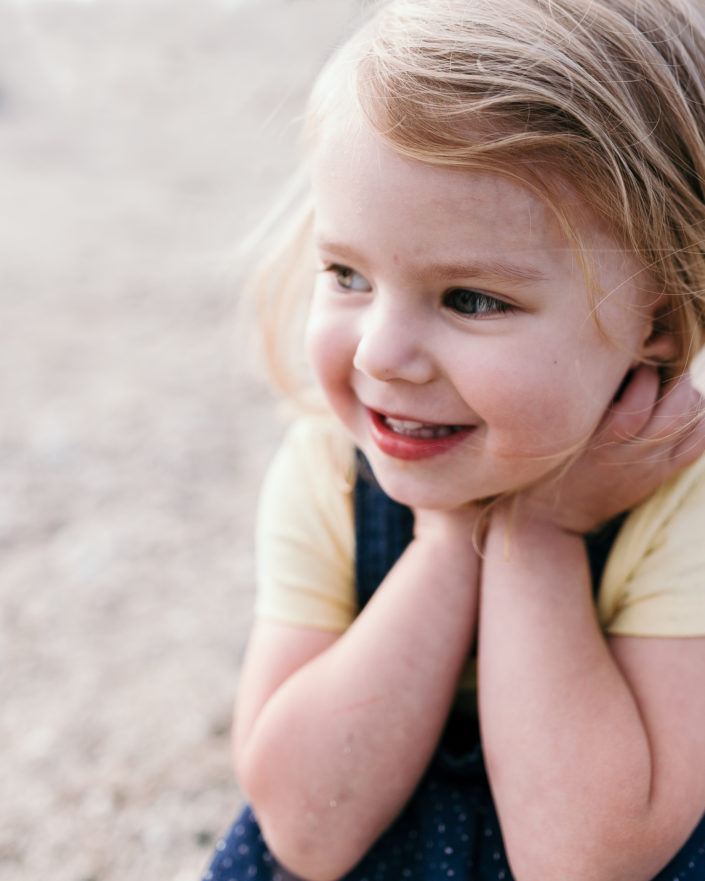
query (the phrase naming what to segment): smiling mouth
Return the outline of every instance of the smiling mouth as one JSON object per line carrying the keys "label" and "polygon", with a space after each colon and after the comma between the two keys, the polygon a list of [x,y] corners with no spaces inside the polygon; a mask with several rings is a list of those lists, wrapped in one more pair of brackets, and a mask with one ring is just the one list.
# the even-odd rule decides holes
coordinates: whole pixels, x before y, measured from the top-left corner
{"label": "smiling mouth", "polygon": [[468,427],[466,426],[446,425],[431,423],[426,423],[410,420],[394,418],[379,414],[380,422],[393,433],[400,436],[414,439],[427,440],[441,439],[449,437]]}
{"label": "smiling mouth", "polygon": [[475,430],[475,426],[429,423],[386,415],[378,411],[368,410],[370,418],[370,431],[371,439],[382,453],[395,459],[410,461],[421,460],[442,455],[461,443]]}

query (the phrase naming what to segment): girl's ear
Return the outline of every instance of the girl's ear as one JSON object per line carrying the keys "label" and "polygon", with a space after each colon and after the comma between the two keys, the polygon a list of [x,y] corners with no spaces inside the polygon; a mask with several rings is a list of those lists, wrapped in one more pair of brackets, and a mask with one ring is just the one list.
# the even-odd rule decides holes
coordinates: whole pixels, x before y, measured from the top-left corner
{"label": "girl's ear", "polygon": [[667,320],[667,316],[663,307],[655,310],[647,335],[642,345],[641,353],[644,360],[662,364],[672,363],[678,359],[680,349],[677,341],[676,332],[671,323]]}

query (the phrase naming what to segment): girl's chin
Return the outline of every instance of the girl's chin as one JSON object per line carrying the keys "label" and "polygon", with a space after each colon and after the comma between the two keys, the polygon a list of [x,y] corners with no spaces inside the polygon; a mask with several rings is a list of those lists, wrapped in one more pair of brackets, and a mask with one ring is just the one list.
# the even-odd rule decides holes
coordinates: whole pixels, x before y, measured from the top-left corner
{"label": "girl's chin", "polygon": [[386,468],[375,468],[373,463],[372,468],[375,478],[385,493],[396,502],[409,507],[428,510],[452,510],[479,501],[486,497],[478,490],[474,491],[470,488],[464,488],[458,485],[457,481],[450,486],[441,481],[415,479],[401,467],[399,474],[389,474]]}
{"label": "girl's chin", "polygon": [[[512,474],[480,474],[481,479],[476,481],[458,479],[456,469],[451,469],[448,475],[424,469],[420,463],[381,459],[374,449],[366,449],[365,453],[376,480],[387,495],[398,503],[414,508],[433,510],[452,510],[475,503],[485,503],[498,497],[514,495],[555,473],[555,468],[523,468]],[[482,471],[482,465],[477,465],[477,471]]]}

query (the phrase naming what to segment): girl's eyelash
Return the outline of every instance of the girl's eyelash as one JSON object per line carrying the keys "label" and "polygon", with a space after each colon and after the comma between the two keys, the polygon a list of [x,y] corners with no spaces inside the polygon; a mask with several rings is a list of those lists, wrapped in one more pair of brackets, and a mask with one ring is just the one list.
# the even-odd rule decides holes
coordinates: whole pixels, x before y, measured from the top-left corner
{"label": "girl's eyelash", "polygon": [[444,294],[444,305],[461,315],[487,315],[507,313],[515,310],[512,305],[487,293],[469,288],[453,288]]}
{"label": "girl's eyelash", "polygon": [[323,274],[329,273],[333,274],[337,274],[346,271],[352,271],[340,264],[332,263],[325,263],[318,271]]}
{"label": "girl's eyelash", "polygon": [[[361,291],[368,290],[370,286],[366,279],[362,275],[351,268],[342,264],[332,263],[327,263],[318,272],[333,274],[338,285],[345,290]],[[352,282],[355,276],[363,283],[355,286]]]}

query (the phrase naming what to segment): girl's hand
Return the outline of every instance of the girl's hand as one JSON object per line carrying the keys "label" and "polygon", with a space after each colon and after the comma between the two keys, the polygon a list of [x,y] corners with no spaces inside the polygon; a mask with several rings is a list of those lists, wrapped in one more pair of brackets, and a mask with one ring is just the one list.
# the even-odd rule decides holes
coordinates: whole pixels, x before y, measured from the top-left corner
{"label": "girl's hand", "polygon": [[480,512],[480,506],[472,504],[463,506],[453,510],[414,509],[414,530],[415,538],[422,541],[432,540],[459,548],[475,549],[478,542],[478,520]]}
{"label": "girl's hand", "polygon": [[620,397],[611,406],[583,452],[563,470],[516,495],[515,514],[545,521],[566,531],[584,534],[644,501],[666,480],[697,460],[705,451],[705,403],[702,396],[692,385],[688,374],[671,383],[663,394],[657,369],[643,364],[635,370]]}

